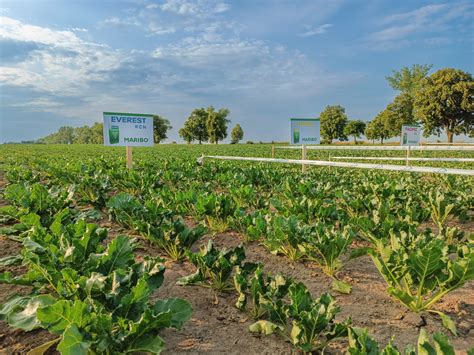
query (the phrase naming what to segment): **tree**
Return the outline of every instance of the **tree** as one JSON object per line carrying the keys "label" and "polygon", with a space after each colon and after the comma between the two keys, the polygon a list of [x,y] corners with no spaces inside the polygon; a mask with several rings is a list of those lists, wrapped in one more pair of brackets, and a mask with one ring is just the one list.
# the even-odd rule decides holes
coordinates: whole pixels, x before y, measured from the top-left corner
{"label": "tree", "polygon": [[385,125],[387,130],[389,130],[389,136],[394,137],[399,136],[401,132],[402,125],[407,124],[412,124],[416,122],[414,115],[414,98],[410,95],[406,93],[402,93],[395,97],[393,102],[387,105],[385,116]]}
{"label": "tree", "polygon": [[425,136],[432,134],[440,134],[443,129],[445,130],[449,143],[452,143],[454,134],[466,134],[471,135],[474,128],[474,119],[473,115],[474,109],[474,84],[472,75],[461,70],[450,68],[445,68],[438,71],[424,79],[415,97],[415,116],[423,123]]}
{"label": "tree", "polygon": [[403,124],[412,124],[417,122],[414,116],[414,105],[415,95],[423,80],[427,75],[432,66],[433,65],[422,65],[414,64],[411,68],[405,67],[398,71],[393,71],[392,76],[387,76],[386,78],[390,86],[395,90],[401,92],[395,98],[392,103],[388,104],[386,109],[388,112],[387,117],[387,124],[391,131],[390,136],[398,136],[401,132],[401,128]]}
{"label": "tree", "polygon": [[231,122],[226,118],[230,112],[228,109],[222,108],[217,112],[212,106],[209,106],[206,112],[208,116],[206,121],[206,125],[210,142],[217,144],[219,140],[222,140],[227,137],[227,124]]}
{"label": "tree", "polygon": [[88,144],[90,143],[91,135],[91,128],[88,126],[81,126],[83,127],[78,127],[74,129],[74,139],[73,143],[76,144]]}
{"label": "tree", "polygon": [[179,131],[185,135],[180,134],[186,141],[190,142],[196,139],[200,145],[203,141],[207,141],[209,138],[208,131],[206,123],[208,116],[207,110],[203,108],[199,108],[193,110],[191,114],[186,121],[184,127]]}
{"label": "tree", "polygon": [[347,122],[347,117],[345,113],[345,109],[341,105],[331,106],[328,105],[320,115],[320,129],[322,138],[324,142],[331,144],[334,139],[347,140],[347,138],[344,132],[344,128]]}
{"label": "tree", "polygon": [[185,128],[187,127],[184,127],[180,129],[179,132],[178,131],[180,137],[181,137],[189,144],[194,140],[192,134]]}
{"label": "tree", "polygon": [[399,71],[392,71],[392,76],[387,76],[386,78],[390,86],[395,90],[405,93],[414,98],[415,94],[419,87],[422,81],[427,75],[429,71],[432,67],[432,65],[423,65],[415,64],[410,68],[404,67]]}
{"label": "tree", "polygon": [[159,143],[167,138],[167,131],[173,128],[170,124],[169,120],[166,119],[158,115],[153,115],[153,120],[154,128],[153,126],[154,136],[154,141],[155,143]]}
{"label": "tree", "polygon": [[358,143],[356,139],[361,137],[360,136],[365,133],[364,132],[366,127],[366,123],[360,120],[353,120],[348,122],[346,126],[344,128],[344,134],[347,136],[353,136],[354,138],[354,143]]}
{"label": "tree", "polygon": [[233,129],[231,133],[231,142],[232,144],[236,144],[241,140],[243,139],[244,133],[239,123]]}
{"label": "tree", "polygon": [[93,125],[90,129],[90,135],[91,135],[90,139],[90,143],[93,144],[103,144],[103,123],[99,123],[97,122],[93,124]]}
{"label": "tree", "polygon": [[62,126],[64,127],[60,127],[57,133],[56,139],[55,143],[60,144],[72,144],[74,140],[74,128],[69,126]]}
{"label": "tree", "polygon": [[384,140],[391,137],[391,130],[387,127],[388,118],[387,120],[388,113],[387,109],[378,114],[374,119],[367,124],[366,128],[364,133],[367,139],[375,140],[380,139],[382,145]]}

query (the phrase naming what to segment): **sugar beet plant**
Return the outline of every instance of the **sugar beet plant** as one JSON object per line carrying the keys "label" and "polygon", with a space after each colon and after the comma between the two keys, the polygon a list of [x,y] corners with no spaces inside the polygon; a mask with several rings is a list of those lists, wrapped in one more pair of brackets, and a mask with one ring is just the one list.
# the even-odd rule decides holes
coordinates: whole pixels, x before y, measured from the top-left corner
{"label": "sugar beet plant", "polygon": [[181,217],[176,216],[159,201],[153,198],[148,199],[142,203],[136,198],[126,193],[119,193],[108,201],[107,206],[112,217],[121,224],[138,232],[143,236],[159,246],[172,260],[179,261],[183,259],[186,253],[198,239],[202,237],[206,231],[205,227],[201,225],[195,228],[189,228]]}
{"label": "sugar beet plant", "polygon": [[183,285],[188,285],[195,284],[210,288],[217,292],[223,292],[233,290],[231,276],[236,266],[241,266],[245,256],[244,248],[240,246],[229,250],[216,248],[210,239],[207,245],[201,249],[198,253],[188,253],[188,258],[190,262],[196,266],[197,270],[195,273],[179,279],[176,284]]}
{"label": "sugar beet plant", "polygon": [[249,329],[252,332],[258,332],[267,335],[276,332],[288,339],[296,348],[306,353],[310,353],[318,351],[323,351],[326,346],[335,339],[346,337],[351,320],[347,319],[342,322],[336,322],[335,317],[339,310],[335,300],[330,294],[326,293],[315,299],[311,295],[306,286],[302,283],[293,283],[289,286],[288,293],[288,303],[281,300],[268,305],[268,319],[260,320],[251,325]]}
{"label": "sugar beet plant", "polygon": [[470,280],[474,279],[474,250],[471,244],[459,245],[455,247],[448,245],[443,235],[436,237],[431,234],[417,234],[392,232],[389,241],[377,241],[370,251],[370,255],[376,267],[387,283],[389,293],[412,311],[417,313],[426,311],[437,314],[441,317],[443,324],[456,335],[455,323],[445,314],[432,308],[438,301],[448,293],[461,287]]}
{"label": "sugar beet plant", "polygon": [[[349,346],[346,353],[348,355],[416,355],[455,355],[454,347],[450,344],[447,336],[440,332],[434,333],[431,340],[427,333],[424,329],[421,329],[416,348],[410,345],[406,348],[404,352],[400,352],[398,348],[390,342],[382,350],[379,344],[369,335],[367,329],[363,328],[355,328],[349,327]],[[473,348],[467,353],[471,354],[474,350]]]}
{"label": "sugar beet plant", "polygon": [[248,310],[253,319],[259,319],[263,317],[268,313],[282,308],[283,303],[283,299],[288,293],[288,289],[293,282],[291,278],[284,277],[283,275],[268,275],[264,274],[262,265],[257,265],[254,271],[248,268],[237,267],[234,277],[234,284],[238,294],[238,298],[235,305],[240,311]]}
{"label": "sugar beet plant", "polygon": [[135,243],[126,236],[119,236],[104,247],[101,243],[107,236],[107,232],[92,224],[88,224],[81,220],[74,224],[64,225],[57,219],[49,230],[39,225],[33,228],[24,242],[24,249],[22,255],[23,263],[28,269],[26,274],[15,277],[9,273],[0,274],[0,282],[33,286],[32,294],[24,296],[15,296],[0,307],[0,318],[7,321],[10,325],[27,331],[41,327],[59,336],[55,340],[43,345],[43,349],[58,342],[57,349],[63,354],[78,354],[101,353],[107,354],[141,352],[160,353],[164,346],[164,341],[158,335],[159,330],[166,327],[180,328],[186,320],[190,318],[192,311],[190,304],[184,300],[175,298],[150,302],[151,295],[162,284],[164,276],[164,267],[161,259],[147,257],[139,263],[135,262],[133,252]]}
{"label": "sugar beet plant", "polygon": [[3,194],[5,199],[13,205],[2,207],[0,214],[4,221],[12,220],[17,222],[23,216],[33,213],[39,215],[43,224],[48,225],[52,223],[56,214],[70,205],[73,199],[74,191],[72,187],[67,188],[62,188],[55,186],[48,188],[40,183],[18,183],[7,186]]}

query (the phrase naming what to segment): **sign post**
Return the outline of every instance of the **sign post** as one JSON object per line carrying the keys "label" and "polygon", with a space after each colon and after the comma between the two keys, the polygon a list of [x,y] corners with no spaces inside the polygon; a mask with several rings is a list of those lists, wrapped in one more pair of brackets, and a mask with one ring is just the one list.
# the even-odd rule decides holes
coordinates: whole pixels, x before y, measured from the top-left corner
{"label": "sign post", "polygon": [[149,114],[117,113],[119,112],[103,112],[103,120],[104,146],[126,146],[126,164],[127,168],[132,169],[133,165],[133,156],[132,147],[137,146],[153,146],[153,115]]}
{"label": "sign post", "polygon": [[132,169],[133,167],[133,154],[132,147],[130,146],[126,146],[126,165],[128,169]]}
{"label": "sign post", "polygon": [[[306,160],[307,158],[307,152],[306,145],[302,145],[302,160]],[[306,164],[302,164],[302,173],[306,173]]]}
{"label": "sign post", "polygon": [[[306,160],[307,156],[307,144],[320,144],[320,120],[313,118],[290,118],[290,144],[295,145],[302,145],[302,160]],[[307,168],[306,164],[302,164],[302,172],[305,173]]]}

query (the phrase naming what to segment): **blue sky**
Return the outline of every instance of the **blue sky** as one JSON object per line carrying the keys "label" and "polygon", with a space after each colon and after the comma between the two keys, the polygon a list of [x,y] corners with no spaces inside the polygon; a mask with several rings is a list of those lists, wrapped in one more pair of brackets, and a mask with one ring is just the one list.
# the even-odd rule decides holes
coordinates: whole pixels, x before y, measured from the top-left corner
{"label": "blue sky", "polygon": [[52,1],[48,0],[2,0],[0,6],[0,142],[35,139],[50,133],[65,125],[79,126],[102,120],[102,111],[157,113],[169,119],[173,127],[168,141],[179,140],[177,132],[193,108],[210,106],[230,108],[231,127],[239,122],[245,131],[244,140],[288,140],[288,117],[317,117],[327,104],[343,105],[350,119],[370,120],[390,102],[397,93],[390,88],[385,78],[392,70],[415,64],[433,64],[433,71],[445,67],[453,67],[474,73],[474,4],[470,1],[302,0],[251,0],[233,1],[211,0],[131,0],[127,1],[97,0]]}

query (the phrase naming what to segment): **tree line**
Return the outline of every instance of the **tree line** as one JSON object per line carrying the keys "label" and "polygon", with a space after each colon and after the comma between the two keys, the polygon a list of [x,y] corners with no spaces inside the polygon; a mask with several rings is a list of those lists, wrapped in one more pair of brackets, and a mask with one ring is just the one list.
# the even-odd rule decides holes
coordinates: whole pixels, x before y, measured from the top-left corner
{"label": "tree line", "polygon": [[[227,131],[230,120],[226,119],[230,112],[227,108],[223,108],[217,111],[210,105],[207,109],[203,108],[199,108],[192,111],[183,128],[179,130],[179,135],[188,143],[195,141],[200,143],[205,142],[217,143],[227,137]],[[60,127],[57,132],[51,134],[36,141],[36,143],[51,144],[103,144],[103,123],[95,123],[91,126],[74,127],[68,126]],[[167,138],[167,132],[172,129],[170,122],[166,119],[159,115],[153,115],[154,129],[154,142],[159,143]],[[235,144],[243,139],[244,133],[241,126],[238,123],[233,129],[231,133],[231,143]]]}
{"label": "tree line", "polygon": [[448,142],[452,143],[454,134],[465,134],[474,137],[474,84],[472,75],[464,71],[450,68],[441,69],[431,75],[427,75],[432,65],[414,65],[410,68],[405,67],[386,78],[390,86],[399,93],[387,107],[366,124],[365,122],[358,120],[349,121],[342,106],[338,105],[326,107],[320,115],[321,132],[322,142],[330,144],[334,140],[346,141],[350,136],[354,137],[354,141],[363,134],[369,140],[379,140],[382,144],[385,139],[400,136],[402,125],[407,124],[423,124],[425,137],[436,133],[438,137],[443,130],[446,134]]}
{"label": "tree line", "polygon": [[[37,140],[36,143],[51,144],[103,144],[103,123],[95,123],[91,126],[86,126],[76,127],[66,126],[60,127],[58,131]],[[168,120],[158,115],[153,115],[154,129],[154,142],[159,143],[167,138],[167,131],[173,128]]]}

